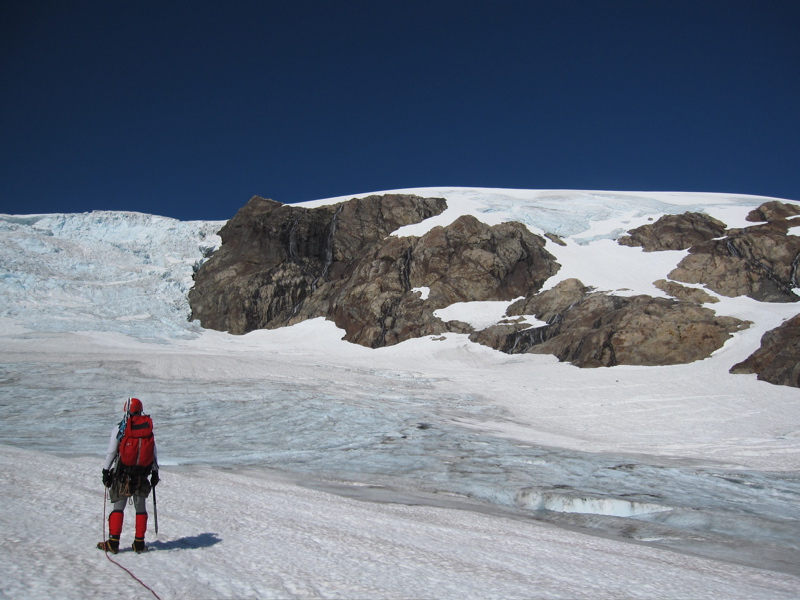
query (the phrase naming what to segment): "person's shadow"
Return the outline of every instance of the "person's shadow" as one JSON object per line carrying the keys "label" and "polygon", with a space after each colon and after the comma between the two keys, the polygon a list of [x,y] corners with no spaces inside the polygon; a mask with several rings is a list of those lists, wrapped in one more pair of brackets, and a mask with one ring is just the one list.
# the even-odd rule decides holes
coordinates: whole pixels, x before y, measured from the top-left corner
{"label": "person's shadow", "polygon": [[166,550],[197,549],[210,547],[222,541],[223,540],[214,533],[203,533],[195,536],[188,536],[169,541],[164,541],[156,540],[148,543],[148,550]]}

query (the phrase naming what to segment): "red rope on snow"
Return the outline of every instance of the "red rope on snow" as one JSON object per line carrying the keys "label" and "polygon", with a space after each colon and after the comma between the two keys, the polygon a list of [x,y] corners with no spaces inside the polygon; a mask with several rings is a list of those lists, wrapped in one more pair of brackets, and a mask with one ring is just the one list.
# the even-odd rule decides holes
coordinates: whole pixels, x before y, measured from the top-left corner
{"label": "red rope on snow", "polygon": [[103,519],[103,534],[104,550],[106,558],[112,563],[120,568],[130,575],[132,578],[149,591],[150,591],[157,600],[162,600],[154,590],[137,577],[128,569],[110,557],[106,543],[106,505],[107,493],[104,487]]}

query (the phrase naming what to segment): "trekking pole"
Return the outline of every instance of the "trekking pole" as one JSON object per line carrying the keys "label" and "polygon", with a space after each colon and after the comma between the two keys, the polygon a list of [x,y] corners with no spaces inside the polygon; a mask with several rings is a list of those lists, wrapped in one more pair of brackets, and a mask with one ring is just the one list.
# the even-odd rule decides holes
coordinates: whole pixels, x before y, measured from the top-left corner
{"label": "trekking pole", "polygon": [[158,519],[157,512],[156,489],[155,485],[152,489],[153,493],[153,498],[154,520],[156,538],[158,535]]}

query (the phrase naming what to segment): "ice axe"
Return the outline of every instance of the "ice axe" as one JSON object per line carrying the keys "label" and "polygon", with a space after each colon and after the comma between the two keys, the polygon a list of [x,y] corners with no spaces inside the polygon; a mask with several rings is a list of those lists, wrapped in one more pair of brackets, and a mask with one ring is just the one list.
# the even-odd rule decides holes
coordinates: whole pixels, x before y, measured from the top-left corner
{"label": "ice axe", "polygon": [[153,500],[154,522],[156,538],[158,535],[158,519],[157,512],[156,489],[155,485],[152,489],[153,495]]}

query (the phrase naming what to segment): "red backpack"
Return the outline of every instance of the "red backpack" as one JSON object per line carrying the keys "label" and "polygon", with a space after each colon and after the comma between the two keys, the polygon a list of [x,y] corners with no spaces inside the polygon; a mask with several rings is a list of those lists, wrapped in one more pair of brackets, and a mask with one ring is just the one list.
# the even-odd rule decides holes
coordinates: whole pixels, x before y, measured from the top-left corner
{"label": "red backpack", "polygon": [[124,431],[119,443],[119,454],[120,462],[126,466],[135,466],[150,467],[154,461],[155,445],[153,434],[153,426],[151,417],[147,415],[129,415]]}

